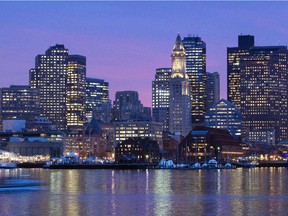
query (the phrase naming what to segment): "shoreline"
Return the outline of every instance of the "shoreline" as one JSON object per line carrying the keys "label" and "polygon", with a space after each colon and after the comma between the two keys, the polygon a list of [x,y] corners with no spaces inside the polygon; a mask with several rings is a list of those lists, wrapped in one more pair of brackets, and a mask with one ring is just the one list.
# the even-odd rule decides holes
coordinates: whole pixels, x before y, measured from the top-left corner
{"label": "shoreline", "polygon": [[[19,163],[18,165],[17,163],[17,168],[37,168],[58,169],[110,169],[123,170],[128,169],[126,170],[145,169],[162,169],[181,170],[195,170],[195,168],[158,168],[157,165],[139,164],[65,164],[51,165],[48,167],[44,167],[46,163]],[[238,168],[248,168],[275,167],[288,167],[288,163],[270,163],[264,162],[266,163],[260,163],[252,167],[247,166],[239,164],[233,164],[232,162],[232,165],[234,165]],[[196,168],[199,170],[207,170],[207,168]],[[212,169],[230,169],[228,168],[209,168]]]}

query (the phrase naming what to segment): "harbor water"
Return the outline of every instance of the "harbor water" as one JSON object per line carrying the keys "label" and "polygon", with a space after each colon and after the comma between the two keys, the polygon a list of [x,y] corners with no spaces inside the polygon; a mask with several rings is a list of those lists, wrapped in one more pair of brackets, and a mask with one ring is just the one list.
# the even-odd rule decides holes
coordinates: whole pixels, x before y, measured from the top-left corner
{"label": "harbor water", "polygon": [[288,168],[264,168],[238,169],[230,170],[60,170],[38,169],[22,169],[0,170],[0,178],[11,178],[39,180],[45,184],[41,187],[31,190],[25,188],[17,190],[11,190],[0,191],[0,216],[13,215],[35,215],[48,216],[67,215],[71,216],[82,215],[151,215],[226,215],[287,215],[288,209]]}

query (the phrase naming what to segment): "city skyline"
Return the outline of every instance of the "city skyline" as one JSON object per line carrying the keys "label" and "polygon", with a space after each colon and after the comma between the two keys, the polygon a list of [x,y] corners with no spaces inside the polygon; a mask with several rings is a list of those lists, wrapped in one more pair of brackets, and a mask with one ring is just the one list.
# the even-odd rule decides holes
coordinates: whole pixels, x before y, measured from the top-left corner
{"label": "city skyline", "polygon": [[127,90],[138,91],[143,105],[151,107],[152,95],[151,85],[157,68],[171,67],[170,55],[173,43],[178,32],[184,37],[190,34],[198,35],[207,43],[207,72],[219,71],[221,81],[221,98],[226,98],[226,86],[227,72],[226,57],[227,47],[237,47],[237,38],[241,33],[255,35],[255,46],[276,45],[288,45],[287,33],[286,12],[288,8],[288,2],[171,2],[63,2],[1,2],[0,14],[0,20],[2,24],[0,43],[2,48],[0,54],[2,64],[0,86],[5,87],[12,85],[28,85],[29,75],[29,69],[33,67],[36,55],[45,51],[51,45],[64,44],[71,54],[79,54],[87,57],[87,76],[102,79],[110,83],[110,98],[114,100],[115,92]]}

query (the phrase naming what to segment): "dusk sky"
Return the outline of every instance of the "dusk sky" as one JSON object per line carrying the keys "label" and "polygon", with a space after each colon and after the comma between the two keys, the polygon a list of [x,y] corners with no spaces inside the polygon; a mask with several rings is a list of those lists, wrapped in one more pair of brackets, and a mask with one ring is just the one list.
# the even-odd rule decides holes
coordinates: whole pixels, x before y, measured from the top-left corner
{"label": "dusk sky", "polygon": [[182,38],[190,34],[197,34],[206,42],[207,50],[207,71],[211,72],[218,71],[221,77],[221,97],[226,99],[226,80],[227,76],[226,61],[226,53],[227,47],[237,46],[237,38],[240,33],[254,35],[256,45],[288,45],[288,2],[136,2],[0,2],[0,50],[1,72],[0,87],[7,87],[13,84],[28,85],[29,69],[35,66],[35,55],[45,53],[49,46],[57,43],[64,44],[71,54],[79,54],[87,57],[87,76],[104,79],[110,83],[110,99],[114,99],[115,92],[121,90],[134,90],[139,92],[141,101],[147,106],[151,106],[152,82],[154,78],[156,68],[171,67],[170,55],[178,32],[180,32]]}

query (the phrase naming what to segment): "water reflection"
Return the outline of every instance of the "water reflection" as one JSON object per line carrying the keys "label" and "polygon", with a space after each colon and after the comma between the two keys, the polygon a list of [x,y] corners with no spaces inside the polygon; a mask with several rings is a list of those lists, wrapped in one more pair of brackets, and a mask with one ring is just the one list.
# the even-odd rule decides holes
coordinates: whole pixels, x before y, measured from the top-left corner
{"label": "water reflection", "polygon": [[158,171],[154,172],[153,189],[154,210],[154,215],[158,216],[165,215],[169,215],[170,212],[171,214],[171,206],[172,208],[171,198],[170,194],[173,192],[171,186],[171,177],[172,173],[166,170],[156,170]]}
{"label": "water reflection", "polygon": [[27,176],[47,182],[48,190],[33,192],[0,192],[0,203],[1,215],[87,215],[174,215],[285,215],[288,209],[288,170],[284,168],[263,168],[257,169],[215,170],[129,170],[56,170],[29,169],[7,170],[0,170],[0,176]]}

